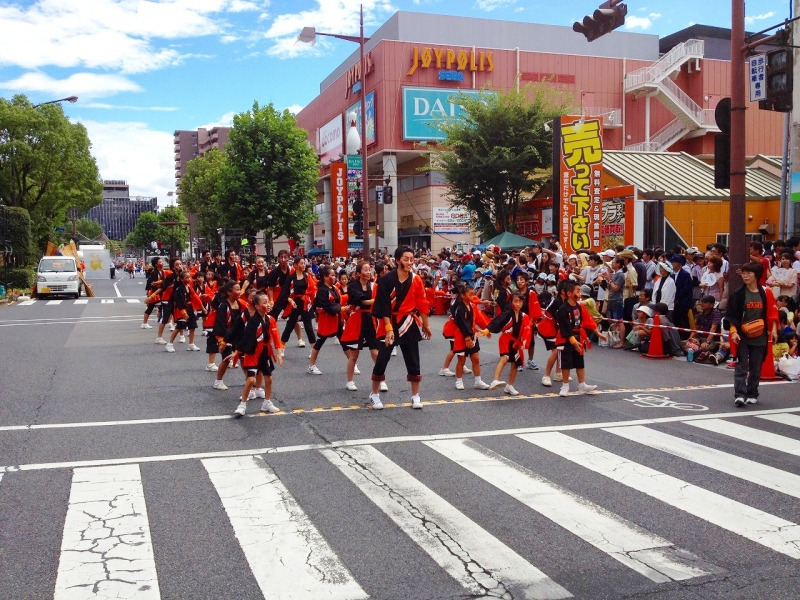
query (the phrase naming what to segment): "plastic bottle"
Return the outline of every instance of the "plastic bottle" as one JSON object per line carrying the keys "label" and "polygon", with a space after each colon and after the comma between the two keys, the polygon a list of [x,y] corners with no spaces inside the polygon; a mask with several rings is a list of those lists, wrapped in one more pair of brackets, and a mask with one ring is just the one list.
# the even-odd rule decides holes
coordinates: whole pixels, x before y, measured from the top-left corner
{"label": "plastic bottle", "polygon": [[694,353],[693,349],[690,348],[687,353],[687,362],[693,362],[694,358]]}

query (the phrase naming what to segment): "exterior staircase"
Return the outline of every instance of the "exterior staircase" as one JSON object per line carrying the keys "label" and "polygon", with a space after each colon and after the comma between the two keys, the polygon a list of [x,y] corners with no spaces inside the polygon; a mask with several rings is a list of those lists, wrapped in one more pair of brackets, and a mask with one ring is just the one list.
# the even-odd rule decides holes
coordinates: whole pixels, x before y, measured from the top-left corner
{"label": "exterior staircase", "polygon": [[711,131],[720,131],[715,124],[713,110],[702,108],[674,83],[673,79],[679,74],[681,66],[693,60],[698,61],[704,56],[704,42],[700,40],[688,40],[679,44],[653,64],[625,75],[624,92],[639,96],[650,95],[655,97],[677,117],[650,137],[650,141],[627,145],[624,150],[641,151],[665,151],[670,146],[681,139],[702,135]]}

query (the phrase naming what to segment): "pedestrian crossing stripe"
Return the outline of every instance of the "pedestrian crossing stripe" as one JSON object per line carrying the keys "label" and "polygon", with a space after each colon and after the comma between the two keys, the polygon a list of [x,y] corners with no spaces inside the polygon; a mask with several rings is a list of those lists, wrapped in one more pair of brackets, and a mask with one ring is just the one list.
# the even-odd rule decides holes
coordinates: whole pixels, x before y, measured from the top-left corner
{"label": "pedestrian crossing stripe", "polygon": [[294,598],[323,598],[331,600],[356,600],[369,597],[361,588],[271,468],[259,457],[230,457],[202,461],[220,498],[253,574],[265,597],[278,600],[290,600]]}
{"label": "pedestrian crossing stripe", "polygon": [[735,437],[749,443],[773,449],[800,457],[800,441],[773,433],[735,423],[728,422],[720,419],[711,419],[706,421],[690,424],[696,427],[719,434]]}
{"label": "pedestrian crossing stripe", "polygon": [[558,432],[519,435],[520,438],[588,469],[720,527],[793,558],[800,558],[800,526],[778,517],[694,485]]}
{"label": "pedestrian crossing stripe", "polygon": [[[487,597],[566,598],[572,595],[568,589],[375,447],[377,440],[350,447],[313,447],[364,496],[468,593]],[[201,460],[263,597],[287,600],[314,598],[347,599],[367,598],[373,590],[365,591],[263,456],[230,454]],[[110,597],[160,598],[160,588],[139,464],[74,467],[54,591],[56,600]],[[696,554],[580,495],[574,488],[582,478],[571,479],[570,491],[473,440],[452,436],[429,437],[419,441],[448,461],[508,496],[514,502],[535,512],[632,571],[656,583],[690,580],[726,572]],[[791,558],[800,560],[800,528],[796,524],[620,456],[555,430],[516,434],[518,438],[663,503]],[[683,459],[750,483],[794,497],[800,496],[800,476],[645,426],[620,424],[601,428],[604,433]],[[754,439],[757,428],[727,430],[715,419],[693,419],[684,424],[712,423],[710,430],[724,436],[736,431]],[[768,414],[755,416],[771,421],[800,424],[797,415]],[[0,486],[17,474],[0,474]],[[782,452],[792,448],[781,442]]]}
{"label": "pedestrian crossing stripe", "polygon": [[[17,306],[31,306],[36,304],[41,301],[48,306],[57,306],[66,302],[62,299],[43,300],[39,299],[31,299],[28,300],[17,302]],[[138,298],[120,298],[94,298],[95,300],[99,300],[101,304],[114,304],[116,300],[124,301],[129,304],[141,304],[142,300]],[[86,305],[90,303],[90,298],[81,298],[72,300],[72,304],[77,305]]]}

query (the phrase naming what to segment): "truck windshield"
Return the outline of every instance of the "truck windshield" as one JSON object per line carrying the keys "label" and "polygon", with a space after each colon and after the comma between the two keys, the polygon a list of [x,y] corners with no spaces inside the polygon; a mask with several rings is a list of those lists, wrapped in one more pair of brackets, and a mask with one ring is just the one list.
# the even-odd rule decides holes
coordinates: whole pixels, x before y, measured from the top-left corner
{"label": "truck windshield", "polygon": [[75,263],[71,261],[61,260],[48,260],[46,261],[42,260],[39,269],[40,272],[71,272],[75,270]]}

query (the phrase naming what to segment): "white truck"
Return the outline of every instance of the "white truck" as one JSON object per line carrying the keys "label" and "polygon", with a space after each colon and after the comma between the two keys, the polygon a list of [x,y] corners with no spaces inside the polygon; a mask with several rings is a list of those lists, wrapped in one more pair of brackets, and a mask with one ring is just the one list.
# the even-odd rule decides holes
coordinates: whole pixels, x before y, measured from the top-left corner
{"label": "white truck", "polygon": [[69,256],[46,256],[41,259],[37,268],[37,275],[36,290],[39,298],[45,298],[52,294],[58,294],[69,295],[75,298],[80,297],[81,283],[76,258]]}

